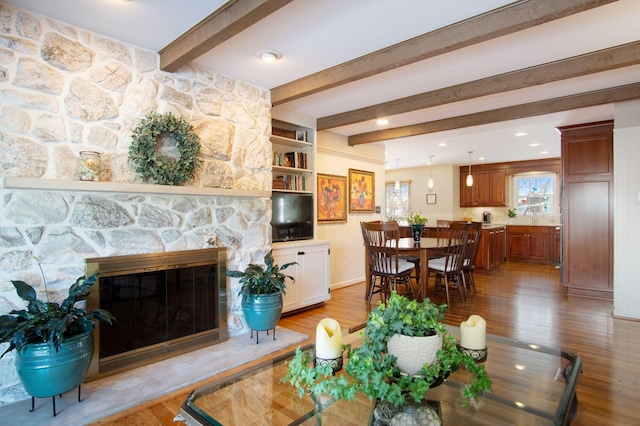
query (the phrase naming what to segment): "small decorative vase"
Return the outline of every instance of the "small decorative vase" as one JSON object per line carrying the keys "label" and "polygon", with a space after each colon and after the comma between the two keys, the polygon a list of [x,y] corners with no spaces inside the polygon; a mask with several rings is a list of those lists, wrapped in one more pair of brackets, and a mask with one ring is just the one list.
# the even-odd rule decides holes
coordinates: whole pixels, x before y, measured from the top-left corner
{"label": "small decorative vase", "polygon": [[93,151],[80,151],[81,162],[79,168],[79,179],[82,181],[96,181],[96,182],[100,180],[100,174],[102,170],[102,159],[100,153]]}
{"label": "small decorative vase", "polygon": [[414,241],[419,242],[422,236],[422,233],[425,226],[423,225],[411,225],[413,236]]}
{"label": "small decorative vase", "polygon": [[421,337],[408,336],[400,334],[395,334],[388,339],[387,345],[388,353],[397,357],[396,366],[403,372],[412,376],[417,374],[421,369],[425,363],[431,365],[436,359],[438,350],[442,349],[442,336],[440,335]]}

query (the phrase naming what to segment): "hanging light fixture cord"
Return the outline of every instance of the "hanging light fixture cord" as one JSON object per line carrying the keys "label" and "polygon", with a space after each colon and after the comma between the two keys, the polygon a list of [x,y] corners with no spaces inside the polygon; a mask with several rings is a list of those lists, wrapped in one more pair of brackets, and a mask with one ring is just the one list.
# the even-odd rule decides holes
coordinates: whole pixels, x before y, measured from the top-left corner
{"label": "hanging light fixture cord", "polygon": [[428,181],[428,187],[429,189],[433,189],[434,185],[434,182],[432,176],[433,154],[430,157],[430,175]]}

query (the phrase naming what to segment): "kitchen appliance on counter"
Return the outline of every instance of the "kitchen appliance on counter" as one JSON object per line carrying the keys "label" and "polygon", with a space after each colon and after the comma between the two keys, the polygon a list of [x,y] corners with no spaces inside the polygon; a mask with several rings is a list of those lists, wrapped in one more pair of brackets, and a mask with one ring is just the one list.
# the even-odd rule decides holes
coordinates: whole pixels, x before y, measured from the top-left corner
{"label": "kitchen appliance on counter", "polygon": [[492,223],[491,222],[491,213],[487,211],[485,211],[482,213],[483,217],[483,223],[488,224]]}

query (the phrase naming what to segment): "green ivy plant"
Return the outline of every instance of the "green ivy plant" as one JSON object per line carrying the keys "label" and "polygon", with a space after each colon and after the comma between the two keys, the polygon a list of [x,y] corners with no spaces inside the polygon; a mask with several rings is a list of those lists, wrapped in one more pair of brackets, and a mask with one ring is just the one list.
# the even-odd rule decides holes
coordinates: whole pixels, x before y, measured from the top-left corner
{"label": "green ivy plant", "polygon": [[511,218],[515,218],[517,216],[517,212],[515,208],[513,209],[508,209],[508,217]]}
{"label": "green ivy plant", "polygon": [[[152,112],[146,116],[132,133],[132,142],[129,149],[129,159],[133,164],[135,172],[144,180],[163,185],[180,185],[194,176],[203,161],[199,158],[200,152],[200,141],[192,126],[182,117],[176,117],[172,113],[158,114]],[[160,153],[157,148],[157,140],[164,133],[168,133],[173,137],[180,152],[180,158],[176,161]]]}
{"label": "green ivy plant", "polygon": [[[447,309],[446,305],[435,306],[428,298],[419,303],[393,292],[385,305],[380,302],[375,309],[370,312],[363,336],[363,342],[359,347],[345,346],[348,360],[343,374],[333,375],[330,366],[313,366],[313,357],[311,353],[298,348],[293,359],[289,363],[288,372],[282,380],[295,386],[301,397],[306,391],[313,395],[326,394],[338,399],[353,400],[359,391],[373,400],[385,401],[396,406],[400,406],[406,403],[408,398],[416,402],[422,401],[428,389],[462,367],[470,373],[468,384],[463,388],[464,406],[474,400],[481,391],[491,391],[492,383],[483,366],[479,364],[469,355],[459,350],[455,337],[447,332],[446,326],[442,322]],[[386,340],[397,333],[414,336],[443,335],[443,347],[437,354],[437,361],[431,365],[425,364],[416,376],[403,375],[395,363],[396,357],[388,354]]]}

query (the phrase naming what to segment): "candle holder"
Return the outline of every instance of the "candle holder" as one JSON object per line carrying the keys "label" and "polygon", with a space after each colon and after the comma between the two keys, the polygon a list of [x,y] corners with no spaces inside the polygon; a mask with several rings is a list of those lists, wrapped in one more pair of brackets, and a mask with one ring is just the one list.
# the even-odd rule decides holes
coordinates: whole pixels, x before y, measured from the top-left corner
{"label": "candle holder", "polygon": [[465,355],[469,355],[478,363],[482,363],[486,361],[488,356],[488,348],[480,349],[470,349],[462,347],[458,342],[457,346],[460,351]]}
{"label": "candle holder", "polygon": [[332,373],[335,375],[338,372],[342,370],[343,366],[343,356],[339,356],[341,357],[328,359],[322,358],[314,357],[314,367],[319,365],[324,367],[325,366],[330,365],[332,369]]}
{"label": "candle holder", "polygon": [[82,181],[96,181],[96,182],[100,180],[100,174],[102,170],[102,159],[100,153],[93,151],[80,151],[79,154],[81,159],[79,167],[79,179]]}

